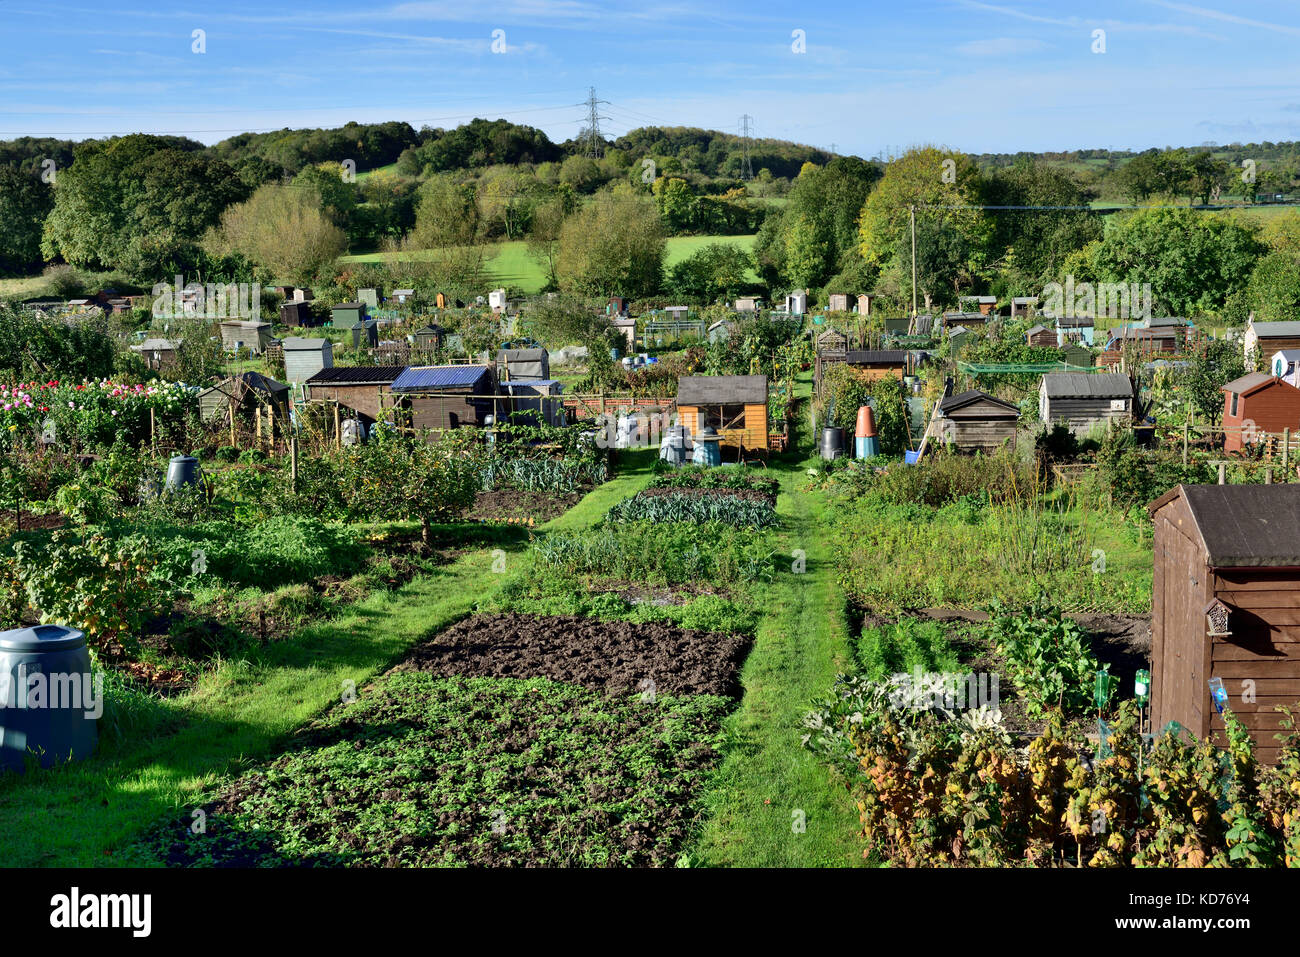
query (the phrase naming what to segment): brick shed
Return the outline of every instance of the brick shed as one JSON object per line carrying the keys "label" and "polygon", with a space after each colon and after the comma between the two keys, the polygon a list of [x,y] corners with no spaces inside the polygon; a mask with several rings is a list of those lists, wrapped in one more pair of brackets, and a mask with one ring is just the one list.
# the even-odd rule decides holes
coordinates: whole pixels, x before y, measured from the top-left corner
{"label": "brick shed", "polygon": [[1154,522],[1154,571],[1152,617],[1152,728],[1157,731],[1174,720],[1201,738],[1212,735],[1222,747],[1224,722],[1211,701],[1208,681],[1218,677],[1228,694],[1228,705],[1250,730],[1261,762],[1276,763],[1281,714],[1274,710],[1277,705],[1295,706],[1300,697],[1300,535],[1300,485],[1180,485],[1148,506]]}

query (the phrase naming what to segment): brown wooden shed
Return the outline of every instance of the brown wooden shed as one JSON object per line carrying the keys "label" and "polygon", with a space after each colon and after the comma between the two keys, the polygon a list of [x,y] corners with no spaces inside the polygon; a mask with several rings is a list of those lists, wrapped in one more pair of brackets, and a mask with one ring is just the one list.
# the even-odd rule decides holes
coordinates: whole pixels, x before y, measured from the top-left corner
{"label": "brown wooden shed", "polygon": [[852,367],[858,376],[869,381],[890,377],[902,380],[909,368],[910,357],[908,350],[851,350],[846,353],[844,362]]}
{"label": "brown wooden shed", "polygon": [[1225,452],[1237,452],[1263,437],[1257,433],[1280,433],[1289,428],[1293,433],[1300,430],[1300,389],[1265,372],[1255,372],[1232,381],[1223,386],[1224,397],[1223,427],[1225,431]]}
{"label": "brown wooden shed", "polygon": [[1031,346],[1056,348],[1058,341],[1056,330],[1037,323],[1026,331],[1027,344]]}
{"label": "brown wooden shed", "polygon": [[488,416],[501,417],[508,409],[508,402],[499,396],[495,372],[492,366],[481,365],[410,366],[393,382],[391,389],[408,425],[418,430],[445,430],[469,425],[484,426]]}
{"label": "brown wooden shed", "polygon": [[680,423],[690,429],[691,436],[698,436],[706,426],[714,428],[721,437],[721,444],[726,447],[766,452],[769,440],[768,415],[768,384],[766,375],[741,376],[693,376],[680,378],[678,383],[677,408]]}
{"label": "brown wooden shed", "polygon": [[961,450],[991,451],[1002,447],[1005,442],[1015,446],[1019,411],[1017,406],[978,390],[972,390],[943,399],[940,403],[941,433],[942,441]]}
{"label": "brown wooden shed", "polygon": [[1218,745],[1224,746],[1223,721],[1212,701],[1208,682],[1219,677],[1228,695],[1228,706],[1250,730],[1260,761],[1276,764],[1280,713],[1276,705],[1295,706],[1300,698],[1300,535],[1300,485],[1180,485],[1148,506],[1154,522],[1154,570],[1152,616],[1152,728],[1157,732],[1174,720],[1201,738],[1212,736]]}
{"label": "brown wooden shed", "polygon": [[371,422],[379,421],[384,407],[384,396],[390,391],[393,384],[405,369],[404,365],[390,366],[364,366],[323,368],[306,380],[306,396],[309,401],[336,401],[342,406],[362,415]]}

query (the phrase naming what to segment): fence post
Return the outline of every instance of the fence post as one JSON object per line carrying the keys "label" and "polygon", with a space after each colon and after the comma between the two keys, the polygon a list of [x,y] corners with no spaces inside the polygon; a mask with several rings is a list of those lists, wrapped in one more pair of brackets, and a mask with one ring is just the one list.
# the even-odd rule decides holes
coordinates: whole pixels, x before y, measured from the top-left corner
{"label": "fence post", "polygon": [[230,439],[232,448],[236,448],[237,444],[235,410],[235,406],[233,398],[228,406],[230,418]]}
{"label": "fence post", "polygon": [[336,433],[336,443],[338,448],[342,449],[341,428],[341,423],[340,408],[338,400],[336,398],[334,409],[334,421]]}
{"label": "fence post", "polygon": [[296,435],[291,435],[290,439],[291,479],[291,491],[296,493],[298,474],[298,440]]}
{"label": "fence post", "polygon": [[1288,482],[1289,460],[1290,430],[1288,426],[1283,432],[1282,463],[1282,478],[1283,482]]}
{"label": "fence post", "polygon": [[1183,428],[1182,459],[1182,464],[1185,468],[1188,463],[1189,431],[1190,421],[1185,421]]}
{"label": "fence post", "polygon": [[1217,484],[1222,485],[1226,484],[1226,463],[1222,462],[1218,462],[1218,480]]}
{"label": "fence post", "polygon": [[1268,466],[1265,470],[1265,479],[1264,484],[1272,484],[1273,476],[1273,466]]}

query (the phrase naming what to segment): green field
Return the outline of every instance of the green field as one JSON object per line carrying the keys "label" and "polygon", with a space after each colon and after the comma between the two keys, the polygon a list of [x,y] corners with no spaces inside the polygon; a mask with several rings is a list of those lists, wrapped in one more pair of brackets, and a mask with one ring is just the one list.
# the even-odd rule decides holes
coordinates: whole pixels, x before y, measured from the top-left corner
{"label": "green field", "polygon": [[[542,266],[529,255],[526,242],[517,240],[493,244],[488,249],[487,271],[493,281],[502,285],[519,287],[525,294],[538,293],[542,288],[546,279]],[[684,236],[667,238],[665,266],[670,267],[710,243],[726,243],[739,246],[747,251],[752,251],[755,235],[737,236]],[[410,253],[373,252],[342,257],[343,262],[366,263],[390,262],[402,259],[418,259],[428,255],[423,250]]]}

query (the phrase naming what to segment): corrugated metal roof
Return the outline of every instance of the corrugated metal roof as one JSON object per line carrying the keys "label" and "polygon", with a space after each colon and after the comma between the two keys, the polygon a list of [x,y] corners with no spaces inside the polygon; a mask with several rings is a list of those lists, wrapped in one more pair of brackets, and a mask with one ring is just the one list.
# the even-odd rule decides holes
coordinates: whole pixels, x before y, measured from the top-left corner
{"label": "corrugated metal roof", "polygon": [[1211,567],[1263,567],[1300,566],[1300,537],[1295,534],[1300,525],[1300,484],[1230,485],[1181,485],[1154,504],[1153,511],[1172,499],[1181,491],[1189,507],[1207,551]]}
{"label": "corrugated metal roof", "polygon": [[404,370],[392,384],[392,391],[412,391],[450,387],[476,386],[485,377],[490,375],[490,367],[475,365],[410,367]]}
{"label": "corrugated metal roof", "polygon": [[1127,376],[1121,373],[1046,373],[1042,381],[1049,398],[1132,398],[1132,384]]}
{"label": "corrugated metal roof", "polygon": [[742,376],[698,376],[680,377],[678,386],[677,405],[690,406],[728,404],[766,404],[768,397],[767,377],[763,375]]}
{"label": "corrugated metal roof", "polygon": [[354,366],[352,367],[335,367],[319,370],[306,381],[308,385],[330,384],[334,385],[347,384],[393,384],[406,370],[406,366]]}

